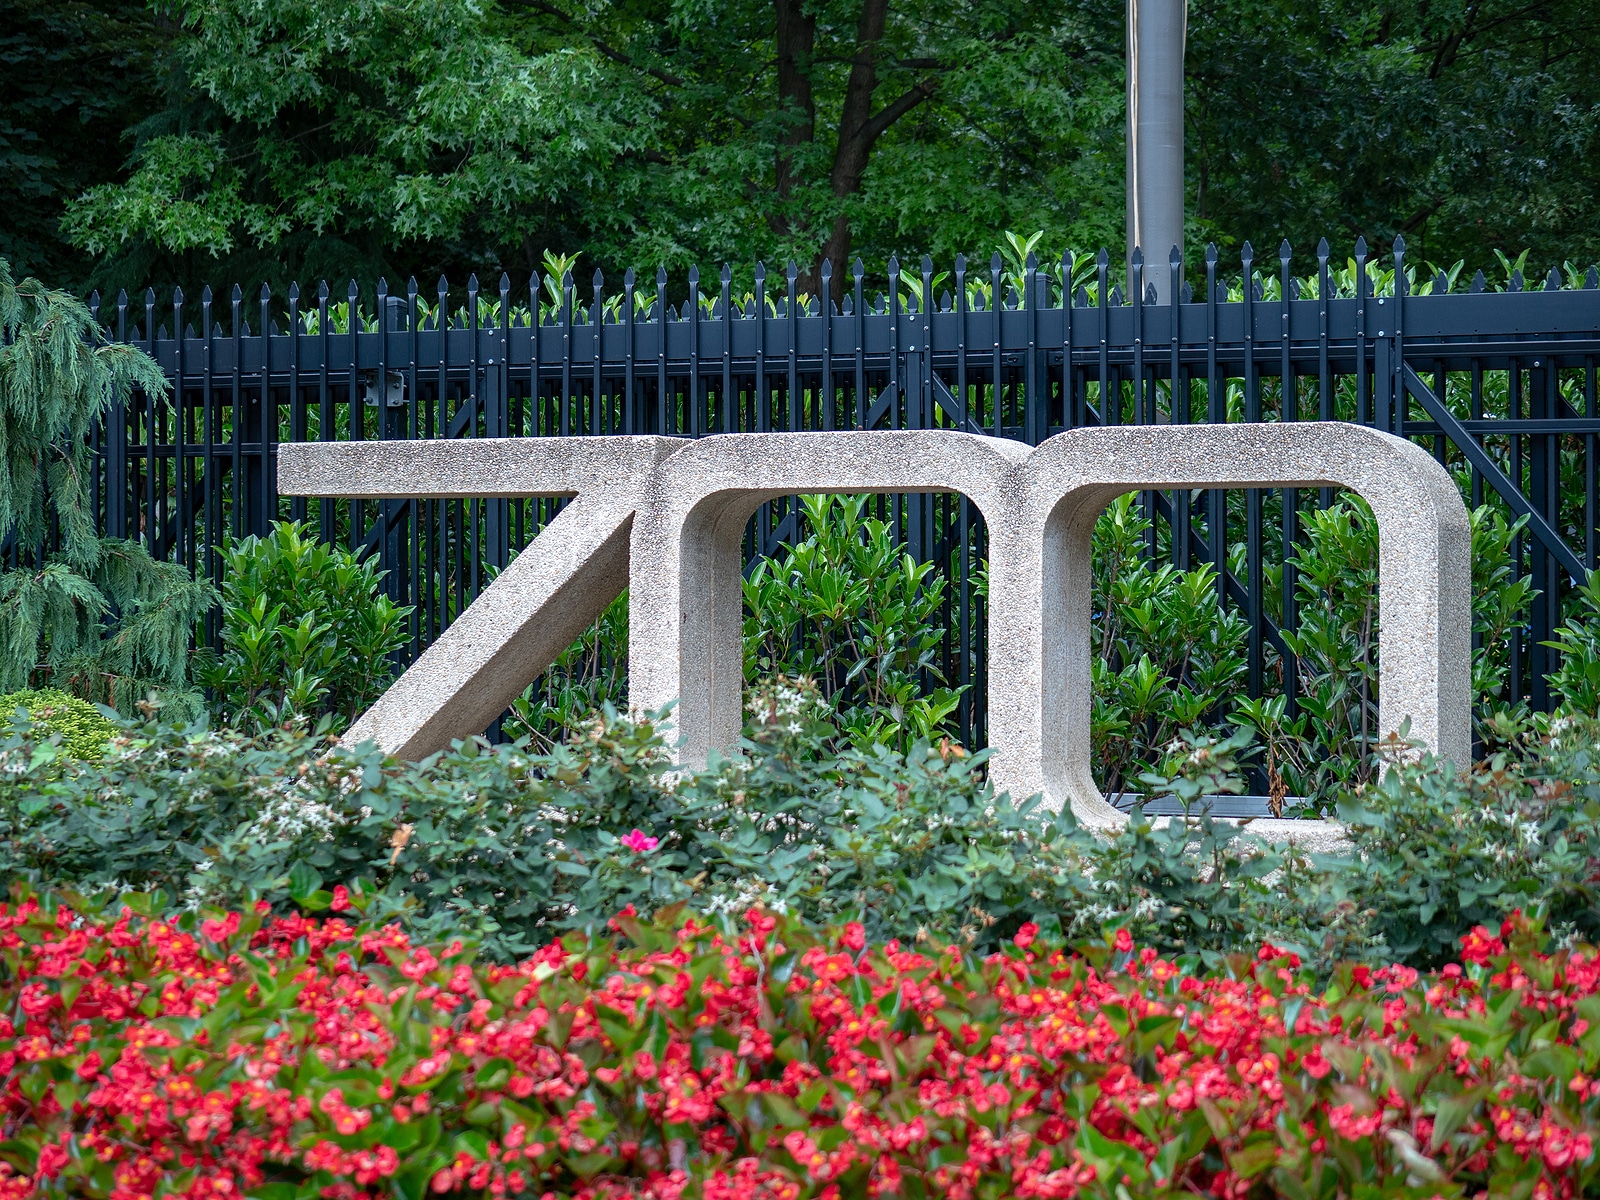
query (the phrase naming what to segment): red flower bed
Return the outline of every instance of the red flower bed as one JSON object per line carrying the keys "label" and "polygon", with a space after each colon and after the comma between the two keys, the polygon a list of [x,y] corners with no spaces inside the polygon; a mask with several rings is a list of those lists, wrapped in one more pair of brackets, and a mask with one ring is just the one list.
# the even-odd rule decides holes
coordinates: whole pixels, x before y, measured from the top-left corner
{"label": "red flower bed", "polygon": [[1272,949],[1200,975],[1127,942],[1067,954],[1026,927],[1006,953],[979,962],[948,949],[867,946],[858,925],[825,939],[759,912],[730,932],[687,921],[674,930],[618,919],[619,938],[564,940],[516,967],[476,965],[463,947],[415,948],[401,932],[345,922],[230,916],[183,929],[126,912],[108,922],[28,900],[0,914],[0,1076],[4,1115],[0,1200],[58,1193],[132,1200],[159,1195],[363,1198],[460,1193],[790,1200],[803,1196],[1120,1197],[1172,1189],[1215,1195],[1575,1195],[1595,1185],[1600,966],[1591,954],[1537,954],[1533,929],[1479,930],[1462,949],[1465,964],[1426,978],[1407,968],[1349,969],[1319,995],[1293,956]]}

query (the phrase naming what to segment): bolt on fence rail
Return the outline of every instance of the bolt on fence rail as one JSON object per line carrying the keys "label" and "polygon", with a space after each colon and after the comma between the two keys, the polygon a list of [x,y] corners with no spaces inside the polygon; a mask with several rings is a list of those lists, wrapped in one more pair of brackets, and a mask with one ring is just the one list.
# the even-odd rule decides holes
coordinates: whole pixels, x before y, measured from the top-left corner
{"label": "bolt on fence rail", "polygon": [[[1275,262],[1258,262],[1246,243],[1238,274],[1223,274],[1212,246],[1199,279],[1185,283],[1179,258],[1114,270],[1108,254],[977,266],[958,256],[949,272],[889,262],[885,281],[871,287],[858,260],[836,305],[826,263],[818,297],[798,293],[796,267],[774,280],[757,264],[751,289],[736,289],[729,267],[705,285],[693,268],[675,308],[664,269],[647,290],[630,269],[616,293],[597,270],[583,295],[569,273],[485,292],[474,275],[461,294],[442,279],[426,297],[413,278],[401,295],[379,280],[369,312],[354,281],[336,303],[327,285],[277,298],[263,285],[252,307],[236,285],[226,300],[145,294],[142,312],[121,294],[111,309],[91,301],[114,337],[145,348],[173,382],[168,399],[139,395],[112,410],[97,435],[100,517],[105,533],[143,539],[154,554],[215,573],[214,546],[227,534],[262,533],[277,518],[311,519],[323,534],[380,555],[393,599],[413,606],[410,654],[420,653],[554,513],[559,500],[285,501],[274,492],[276,445],[291,441],[941,427],[1037,442],[1066,428],[1113,424],[1343,419],[1418,440],[1456,473],[1471,504],[1489,499],[1527,522],[1513,559],[1538,592],[1510,640],[1510,696],[1548,708],[1549,640],[1568,588],[1597,563],[1597,365],[1600,361],[1600,280],[1593,269],[1528,284],[1517,270],[1495,291],[1480,272],[1463,287],[1451,272],[1416,271],[1397,238],[1389,264],[1370,256],[1363,240],[1340,267],[1323,241],[1305,274],[1284,242]],[[1293,547],[1303,509],[1331,502],[1327,490],[1144,492],[1138,501],[1154,523],[1147,548],[1183,567],[1212,563],[1221,597],[1249,620],[1249,693],[1295,695],[1295,665],[1279,635],[1296,624]],[[984,704],[983,524],[962,496],[914,494],[878,501],[908,551],[948,574],[942,671],[952,686],[967,685],[958,715],[964,740],[981,744]],[[804,534],[791,500],[765,506],[746,535],[751,559]],[[1154,303],[1153,271],[1164,271],[1179,304]]]}

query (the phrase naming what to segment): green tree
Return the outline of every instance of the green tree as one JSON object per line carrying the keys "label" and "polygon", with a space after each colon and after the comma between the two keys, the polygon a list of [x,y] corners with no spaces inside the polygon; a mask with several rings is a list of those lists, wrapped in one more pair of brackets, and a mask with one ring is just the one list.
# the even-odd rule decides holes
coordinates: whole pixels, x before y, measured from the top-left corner
{"label": "green tree", "polygon": [[[118,176],[133,142],[128,134],[164,106],[160,67],[172,34],[152,6],[120,0],[7,0],[0,28],[0,149],[0,251],[17,274],[64,281],[85,279],[93,266],[91,258],[62,239],[58,225],[65,205],[88,188]],[[128,263],[130,271],[140,271],[140,263]]]}
{"label": "green tree", "polygon": [[85,307],[65,292],[48,289],[31,277],[15,284],[8,264],[0,258],[0,527],[23,565],[0,573],[0,693],[24,689],[38,665],[81,696],[129,708],[153,691],[181,711],[198,709],[198,697],[187,684],[187,667],[193,625],[217,597],[208,582],[192,579],[181,565],[153,560],[141,544],[97,535],[90,432],[113,401],[136,387],[163,398],[168,387],[157,365],[135,347],[111,343]]}
{"label": "green tree", "polygon": [[[782,0],[709,4],[677,0],[442,0],[174,0],[157,11],[100,0],[15,0],[0,48],[11,86],[0,100],[0,188],[15,198],[0,250],[89,272],[100,286],[332,278],[536,268],[544,248],[578,249],[605,268],[797,260],[809,289],[824,254],[839,269],[856,253],[875,267],[891,252],[988,252],[1002,228],[1046,229],[1048,245],[1119,245],[1123,202],[1123,6],[1080,0],[974,0],[953,7],[922,0]],[[1187,60],[1190,251],[1214,237],[1230,255],[1245,237],[1264,247],[1287,235],[1305,259],[1321,234],[1342,250],[1360,233],[1377,246],[1403,231],[1417,257],[1489,267],[1492,249],[1533,248],[1534,270],[1600,255],[1600,78],[1587,68],[1600,50],[1600,24],[1584,0],[1194,0]]]}
{"label": "green tree", "polygon": [[[499,23],[475,0],[272,0],[174,4],[183,27],[172,54],[187,91],[188,121],[171,112],[141,130],[128,179],[91,188],[67,210],[63,229],[74,242],[97,254],[152,245],[191,269],[225,254],[281,279],[274,259],[311,269],[414,259],[440,245],[517,248],[546,207],[566,208],[603,195],[617,155],[639,149],[654,106],[594,52],[572,47],[525,55],[495,31]],[[529,244],[523,266],[535,265],[537,248]],[[249,250],[268,250],[251,264]]]}
{"label": "green tree", "polygon": [[1441,263],[1465,257],[1472,266],[1492,266],[1491,250],[1532,247],[1539,275],[1568,256],[1588,263],[1599,253],[1600,83],[1591,67],[1600,49],[1600,19],[1586,0],[1408,0],[1193,0],[1188,55],[1190,208],[1196,231],[1234,250],[1245,237],[1269,247],[1286,235],[1307,258],[1322,234],[1384,246],[1402,232],[1414,254]]}
{"label": "green tree", "polygon": [[[811,272],[826,255],[842,287],[849,255],[913,244],[945,254],[988,247],[997,228],[1027,224],[1090,243],[1114,233],[1121,203],[1104,204],[1120,177],[1118,50],[1061,1],[986,0],[955,12],[922,0],[834,0],[826,4],[692,6],[659,0],[594,5],[508,0],[495,12],[468,0],[178,1],[173,99],[137,130],[126,176],[91,187],[66,208],[63,230],[74,244],[189,283],[222,267],[281,285],[293,274],[428,268],[450,262],[533,270],[547,245],[577,246],[606,264],[796,258]],[[111,266],[102,279],[142,284]]]}

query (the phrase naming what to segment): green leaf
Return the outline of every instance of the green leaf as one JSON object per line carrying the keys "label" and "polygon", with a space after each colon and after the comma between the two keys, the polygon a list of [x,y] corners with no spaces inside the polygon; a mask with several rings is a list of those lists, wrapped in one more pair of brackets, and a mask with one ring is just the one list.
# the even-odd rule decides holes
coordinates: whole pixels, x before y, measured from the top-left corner
{"label": "green leaf", "polygon": [[1277,1160],[1279,1147],[1274,1136],[1270,1134],[1264,1137],[1254,1134],[1244,1147],[1227,1155],[1232,1170],[1242,1178],[1249,1179],[1271,1167]]}
{"label": "green leaf", "polygon": [[1434,1127],[1429,1149],[1436,1151],[1446,1143],[1447,1139],[1464,1125],[1471,1117],[1479,1105],[1489,1093],[1488,1086],[1481,1086],[1453,1095],[1441,1097],[1436,1102]]}
{"label": "green leaf", "polygon": [[508,1059],[498,1057],[489,1060],[479,1068],[476,1074],[476,1086],[480,1091],[497,1091],[503,1088],[512,1075],[513,1065]]}
{"label": "green leaf", "polygon": [[1545,1045],[1521,1061],[1519,1073],[1534,1079],[1552,1079],[1565,1083],[1579,1070],[1580,1061],[1576,1052],[1566,1045]]}
{"label": "green leaf", "polygon": [[795,1098],[797,1103],[806,1113],[814,1113],[821,1102],[829,1093],[830,1087],[826,1079],[819,1079],[814,1081]]}
{"label": "green leaf", "polygon": [[[289,875],[289,890],[291,898],[298,904],[305,905],[306,900],[321,888],[323,880],[321,874],[307,862],[301,860],[295,864]],[[330,896],[323,906],[332,901]]]}
{"label": "green leaf", "polygon": [[809,1127],[809,1120],[805,1111],[793,1101],[780,1093],[764,1092],[759,1095],[759,1103],[776,1124],[787,1127],[804,1128]]}

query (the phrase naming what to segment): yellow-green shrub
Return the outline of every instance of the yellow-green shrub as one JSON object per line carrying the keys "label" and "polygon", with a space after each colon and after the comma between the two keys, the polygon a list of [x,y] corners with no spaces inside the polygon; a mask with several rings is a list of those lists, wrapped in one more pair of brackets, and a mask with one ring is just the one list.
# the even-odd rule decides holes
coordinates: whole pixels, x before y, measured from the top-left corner
{"label": "yellow-green shrub", "polygon": [[95,705],[56,688],[12,692],[0,697],[0,732],[9,733],[17,726],[17,709],[25,709],[29,713],[35,739],[41,741],[52,735],[59,735],[62,753],[67,757],[80,760],[98,760],[116,729],[115,725],[101,713]]}

